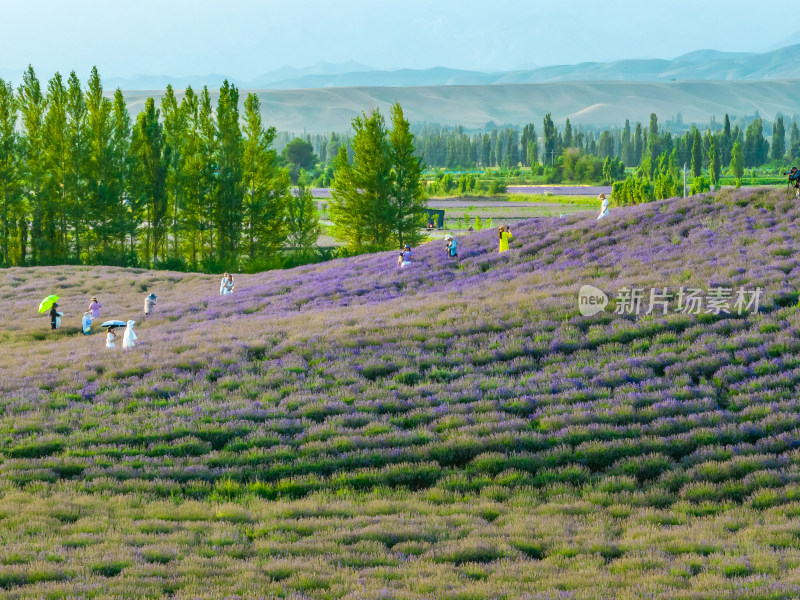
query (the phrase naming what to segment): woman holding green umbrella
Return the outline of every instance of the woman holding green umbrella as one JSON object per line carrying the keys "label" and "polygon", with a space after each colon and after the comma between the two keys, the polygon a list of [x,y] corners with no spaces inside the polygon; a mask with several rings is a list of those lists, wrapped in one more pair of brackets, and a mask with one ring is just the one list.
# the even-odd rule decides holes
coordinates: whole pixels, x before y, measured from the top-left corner
{"label": "woman holding green umbrella", "polygon": [[60,297],[56,295],[50,295],[42,300],[39,307],[39,313],[41,314],[49,310],[51,322],[51,329],[56,330],[60,325],[60,317],[64,315],[57,310],[57,301]]}
{"label": "woman holding green umbrella", "polygon": [[57,310],[58,304],[54,302],[52,305],[50,310],[51,328],[53,330],[57,329],[60,325],[60,321],[61,321],[60,317],[64,314]]}

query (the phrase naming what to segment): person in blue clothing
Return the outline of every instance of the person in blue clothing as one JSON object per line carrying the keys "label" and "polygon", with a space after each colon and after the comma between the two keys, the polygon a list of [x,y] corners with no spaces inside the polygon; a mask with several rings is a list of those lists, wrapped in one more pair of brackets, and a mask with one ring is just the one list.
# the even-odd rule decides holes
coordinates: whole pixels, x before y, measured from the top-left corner
{"label": "person in blue clothing", "polygon": [[445,251],[448,257],[457,258],[457,241],[452,235],[448,234],[444,238],[446,242]]}
{"label": "person in blue clothing", "polygon": [[406,244],[398,257],[397,266],[400,267],[405,267],[411,265],[412,253],[411,248],[409,244]]}
{"label": "person in blue clothing", "polygon": [[800,171],[798,171],[797,167],[792,167],[790,172],[783,174],[788,176],[789,183],[795,188],[795,195],[800,198]]}

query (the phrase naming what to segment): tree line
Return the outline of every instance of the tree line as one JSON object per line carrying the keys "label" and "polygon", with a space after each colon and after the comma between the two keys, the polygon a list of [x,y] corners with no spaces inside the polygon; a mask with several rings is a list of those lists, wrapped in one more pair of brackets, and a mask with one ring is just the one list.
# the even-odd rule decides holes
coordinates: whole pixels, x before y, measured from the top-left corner
{"label": "tree line", "polygon": [[238,88],[225,81],[219,91],[219,99],[214,107],[207,87],[197,94],[190,86],[179,101],[170,85],[158,104],[149,97],[135,120],[131,119],[121,90],[107,98],[97,68],[92,69],[85,89],[74,72],[65,80],[58,72],[43,86],[30,66],[17,89],[0,78],[0,260],[3,266],[81,263],[216,270],[248,264],[251,268],[274,265],[286,251],[306,253],[316,241],[320,229],[315,203],[303,185],[293,194],[290,169],[284,167],[274,147],[276,130],[262,123],[260,100],[251,92],[241,106]]}

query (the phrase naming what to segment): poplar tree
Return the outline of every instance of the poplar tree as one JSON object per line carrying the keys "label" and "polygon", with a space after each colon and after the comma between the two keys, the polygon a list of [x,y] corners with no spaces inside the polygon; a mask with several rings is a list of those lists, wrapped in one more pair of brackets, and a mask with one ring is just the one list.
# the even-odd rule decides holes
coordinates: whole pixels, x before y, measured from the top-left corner
{"label": "poplar tree", "polygon": [[693,131],[693,140],[691,154],[691,162],[692,172],[694,177],[700,177],[702,172],[703,152],[702,139],[699,131],[696,127]]}
{"label": "poplar tree", "polygon": [[109,256],[112,237],[114,211],[110,205],[109,184],[111,161],[111,141],[113,133],[111,124],[112,102],[103,95],[103,89],[100,77],[95,66],[91,72],[86,93],[87,143],[88,152],[86,166],[87,193],[91,210],[91,222],[97,244],[102,255],[108,257],[106,260],[114,260]]}
{"label": "poplar tree", "polygon": [[773,126],[773,133],[771,149],[771,159],[778,161],[782,161],[786,152],[786,135],[783,116],[779,116]]}
{"label": "poplar tree", "polygon": [[392,212],[390,208],[389,199],[392,189],[392,165],[390,160],[385,122],[379,110],[375,109],[368,117],[365,112],[351,120],[354,133],[351,143],[353,154],[353,161],[351,166],[345,148],[341,147],[334,161],[334,175],[329,206],[334,236],[346,242],[349,247],[356,251],[382,250],[388,248],[392,240]]}
{"label": "poplar tree", "polygon": [[67,115],[68,93],[61,76],[58,72],[48,81],[47,96],[48,109],[44,117],[42,159],[44,168],[40,201],[44,207],[42,223],[42,253],[40,259],[45,262],[64,262],[66,258],[66,210],[65,186],[70,169],[69,156],[69,144],[67,136]]}
{"label": "poplar tree", "polygon": [[742,145],[738,140],[733,144],[731,156],[730,169],[736,179],[738,187],[744,174],[745,163]]}
{"label": "poplar tree", "polygon": [[[130,148],[132,128],[132,122],[121,90],[116,88],[112,103],[110,153],[110,173],[108,195],[109,201],[113,209],[112,217],[114,221],[114,226],[112,230],[119,246],[119,253],[124,265],[129,262],[127,255],[133,255],[136,229],[138,225],[133,212],[128,208],[131,162]],[[126,240],[130,240],[130,247],[126,251]]]}
{"label": "poplar tree", "polygon": [[275,128],[263,129],[260,100],[256,94],[252,93],[247,96],[244,105],[244,117],[243,121],[244,145],[242,157],[242,182],[244,193],[244,225],[247,237],[248,254],[251,260],[269,258],[275,254],[286,236],[284,229],[289,191],[289,174],[284,170],[279,168],[276,153],[272,146],[276,136]]}
{"label": "poplar tree", "polygon": [[718,188],[721,171],[721,162],[719,152],[716,145],[716,141],[712,139],[709,150],[709,172],[711,183],[716,189]]}
{"label": "poplar tree", "polygon": [[133,177],[134,195],[137,208],[145,223],[145,242],[141,249],[142,260],[153,265],[158,262],[159,253],[164,257],[165,253],[166,231],[165,221],[167,213],[166,180],[169,158],[165,151],[162,126],[159,120],[160,111],[155,108],[155,101],[148,97],[143,111],[138,115],[133,132],[131,151],[134,162]]}
{"label": "poplar tree", "polygon": [[161,113],[163,117],[164,145],[169,158],[166,179],[167,200],[172,246],[170,257],[175,260],[180,260],[180,239],[182,232],[182,203],[185,187],[185,168],[186,158],[185,149],[187,134],[187,120],[183,105],[179,105],[175,96],[172,86],[168,85],[165,93],[161,100]]}
{"label": "poplar tree", "polygon": [[[400,248],[407,243],[416,246],[423,238],[420,230],[424,222],[424,215],[422,211],[425,205],[424,189],[421,183],[422,161],[417,155],[413,135],[399,103],[395,102],[391,109],[392,130],[388,133],[389,151],[389,158],[392,166],[391,177],[390,204],[393,237]],[[509,138],[516,142],[513,136]]]}
{"label": "poplar tree", "polygon": [[12,236],[16,232],[18,219],[22,219],[21,201],[20,170],[18,147],[19,140],[16,129],[17,119],[17,111],[13,88],[11,83],[0,79],[0,201],[2,201],[2,250],[3,266],[7,267],[19,262],[18,253],[12,249]]}
{"label": "poplar tree", "polygon": [[[18,89],[17,100],[21,117],[22,133],[22,154],[24,162],[23,178],[25,191],[31,205],[30,213],[32,218],[30,226],[31,256],[33,262],[38,265],[42,249],[42,225],[45,210],[43,188],[46,171],[44,160],[44,118],[46,110],[46,100],[42,93],[40,83],[32,66],[29,66],[23,75],[22,83]],[[21,233],[20,252],[20,262],[24,262],[27,255],[28,221],[25,219],[20,222]]]}
{"label": "poplar tree", "polygon": [[545,163],[554,164],[554,157],[557,151],[557,131],[551,117],[551,113],[547,113],[544,118],[543,127],[543,158]]}
{"label": "poplar tree", "polygon": [[199,97],[198,125],[200,154],[198,159],[201,166],[198,194],[200,227],[200,237],[202,256],[203,261],[211,261],[216,260],[217,254],[215,239],[215,202],[217,195],[219,166],[218,165],[218,149],[219,145],[217,124],[215,120],[209,92],[206,85]]}
{"label": "poplar tree", "polygon": [[624,164],[629,165],[632,163],[632,155],[631,132],[630,121],[626,119],[624,128],[622,133],[621,146],[621,159]]}
{"label": "poplar tree", "polygon": [[219,258],[224,265],[232,265],[236,261],[242,230],[243,210],[242,165],[242,137],[239,122],[239,93],[237,88],[225,80],[220,90],[217,113],[219,143],[218,152],[218,183],[216,201],[216,225],[218,242]]}
{"label": "poplar tree", "polygon": [[[65,188],[65,196],[74,238],[74,256],[79,262],[82,258],[84,249],[83,242],[85,238],[87,252],[90,244],[88,232],[93,225],[91,219],[93,207],[87,204],[87,174],[90,141],[87,129],[87,109],[83,91],[78,77],[73,70],[68,79],[67,124],[68,129],[69,167]],[[99,224],[105,227],[109,226],[105,221]]]}

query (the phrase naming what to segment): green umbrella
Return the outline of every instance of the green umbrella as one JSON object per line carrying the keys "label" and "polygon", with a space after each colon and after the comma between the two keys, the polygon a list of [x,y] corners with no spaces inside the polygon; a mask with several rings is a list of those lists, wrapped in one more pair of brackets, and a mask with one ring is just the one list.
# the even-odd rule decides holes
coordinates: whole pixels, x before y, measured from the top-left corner
{"label": "green umbrella", "polygon": [[60,296],[55,295],[51,295],[43,299],[39,307],[39,313],[43,313],[51,308],[54,303],[56,303]]}

